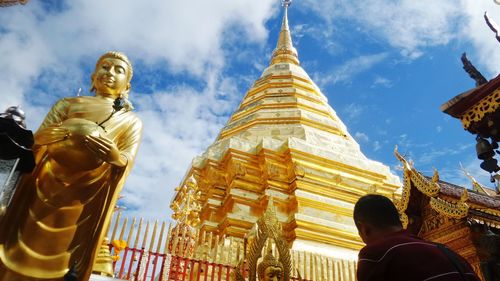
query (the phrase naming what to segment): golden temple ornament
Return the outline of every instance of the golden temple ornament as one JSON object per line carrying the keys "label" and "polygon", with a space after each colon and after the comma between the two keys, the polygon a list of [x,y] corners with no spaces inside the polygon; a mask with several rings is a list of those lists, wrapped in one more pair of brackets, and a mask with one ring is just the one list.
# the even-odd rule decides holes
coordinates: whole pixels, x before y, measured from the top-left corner
{"label": "golden temple ornament", "polygon": [[199,191],[197,183],[195,178],[191,176],[184,185],[175,189],[182,197],[182,201],[176,201],[172,202],[171,207],[173,211],[172,218],[180,223],[186,224],[192,227],[196,227],[200,222],[199,218],[200,214],[201,206],[199,201],[201,196],[201,192]]}
{"label": "golden temple ornament", "polygon": [[[285,281],[289,281],[292,267],[289,247],[283,235],[282,228],[277,218],[272,196],[268,202],[265,213],[259,219],[256,224],[256,230],[249,249],[248,258],[249,276],[248,281],[257,281],[257,275],[259,281],[281,280]],[[245,281],[242,270],[243,259],[239,264],[236,270],[236,281]],[[272,240],[273,240],[279,254],[278,260],[272,253]],[[258,263],[259,258],[261,258],[263,249],[267,241],[267,250],[265,255],[262,260]]]}
{"label": "golden temple ornament", "polygon": [[109,240],[106,238],[104,238],[102,243],[99,248],[97,256],[95,260],[92,268],[92,272],[99,275],[104,276],[112,277],[113,275],[113,261],[114,261],[109,248]]}

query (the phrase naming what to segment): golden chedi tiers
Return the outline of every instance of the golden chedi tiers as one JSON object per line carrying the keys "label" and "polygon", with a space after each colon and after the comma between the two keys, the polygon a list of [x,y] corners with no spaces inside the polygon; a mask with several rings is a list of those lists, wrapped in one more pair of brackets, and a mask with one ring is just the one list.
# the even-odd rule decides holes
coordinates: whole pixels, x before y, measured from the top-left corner
{"label": "golden chedi tiers", "polygon": [[[293,242],[293,249],[319,253],[332,256],[355,259],[358,251],[363,245],[352,220],[353,205],[359,197],[368,193],[378,193],[391,197],[400,184],[398,179],[387,166],[367,158],[328,102],[326,97],[299,64],[298,54],[292,43],[287,14],[288,2],[285,2],[284,15],[277,45],[272,55],[270,64],[247,92],[241,103],[215,141],[202,155],[195,158],[181,185],[185,186],[192,176],[197,184],[190,183],[195,192],[199,192],[200,216],[199,229],[203,231],[240,239],[244,238],[264,211],[269,196],[273,196],[286,241]],[[172,201],[172,206],[182,205],[185,200],[184,192],[177,192]]]}

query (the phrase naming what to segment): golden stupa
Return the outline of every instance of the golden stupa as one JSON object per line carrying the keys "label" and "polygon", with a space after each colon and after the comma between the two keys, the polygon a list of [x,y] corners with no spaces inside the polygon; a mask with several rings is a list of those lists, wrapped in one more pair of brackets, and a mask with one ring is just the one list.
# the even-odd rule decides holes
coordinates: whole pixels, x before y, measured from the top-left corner
{"label": "golden stupa", "polygon": [[[269,197],[273,198],[279,220],[283,225],[284,236],[293,249],[331,257],[355,260],[362,243],[352,219],[353,207],[358,198],[368,193],[378,193],[392,198],[394,192],[400,185],[399,178],[391,173],[389,167],[367,158],[361,151],[359,145],[349,133],[346,127],[329,104],[326,97],[300,65],[297,51],[293,46],[287,15],[288,4],[285,3],[284,15],[277,45],[272,54],[270,64],[247,92],[241,103],[215,141],[202,155],[195,157],[181,185],[197,193],[198,217],[192,220],[200,231],[234,239],[245,239],[256,222],[265,210]],[[182,211],[187,205],[185,188],[179,188],[172,201],[174,213]]]}

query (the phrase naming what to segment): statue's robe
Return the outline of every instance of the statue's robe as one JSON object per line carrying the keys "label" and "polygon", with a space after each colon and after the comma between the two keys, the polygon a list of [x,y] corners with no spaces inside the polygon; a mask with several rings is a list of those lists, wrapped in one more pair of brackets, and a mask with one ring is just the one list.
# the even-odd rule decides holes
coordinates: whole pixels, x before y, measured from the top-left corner
{"label": "statue's robe", "polygon": [[[121,152],[127,159],[126,167],[120,167],[104,162],[95,169],[85,171],[77,170],[73,167],[59,165],[48,155],[46,146],[41,146],[35,142],[34,151],[37,165],[31,174],[27,174],[21,179],[10,204],[1,222],[0,241],[0,280],[61,280],[70,267],[74,267],[79,275],[79,280],[88,280],[98,250],[124,182],[132,166],[140,141],[142,130],[142,123],[133,112],[121,109],[103,124],[107,137],[114,141]],[[112,111],[113,98],[83,96],[62,99],[56,103],[48,114],[36,134],[42,134],[44,128],[58,125],[65,120],[72,118],[80,118],[99,123],[109,117]]]}

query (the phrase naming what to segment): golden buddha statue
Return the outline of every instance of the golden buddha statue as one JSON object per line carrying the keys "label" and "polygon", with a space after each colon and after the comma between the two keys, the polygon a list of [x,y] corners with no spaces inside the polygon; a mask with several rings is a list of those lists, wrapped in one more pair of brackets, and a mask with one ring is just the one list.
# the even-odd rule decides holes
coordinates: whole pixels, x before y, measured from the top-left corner
{"label": "golden buddha statue", "polygon": [[127,57],[120,52],[108,52],[99,58],[94,72],[91,76],[92,84],[91,91],[95,91],[95,96],[79,96],[60,99],[52,108],[35,134],[35,143],[33,149],[36,161],[36,166],[32,173],[25,175],[20,181],[5,214],[0,221],[0,281],[33,280],[63,280],[63,276],[72,268],[78,273],[78,280],[88,280],[92,266],[117,199],[133,163],[141,139],[142,123],[132,111],[132,107],[128,100],[133,69]]}
{"label": "golden buddha statue", "polygon": [[270,251],[268,253],[259,264],[257,269],[258,273],[258,277],[260,281],[281,281],[284,269],[283,264],[275,258]]}

